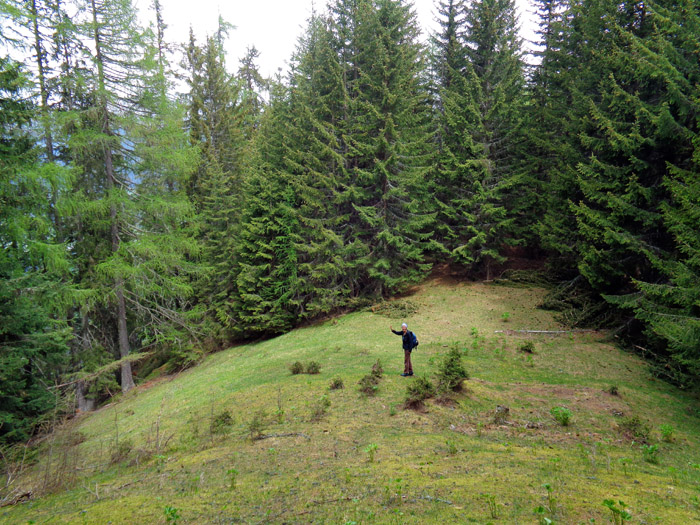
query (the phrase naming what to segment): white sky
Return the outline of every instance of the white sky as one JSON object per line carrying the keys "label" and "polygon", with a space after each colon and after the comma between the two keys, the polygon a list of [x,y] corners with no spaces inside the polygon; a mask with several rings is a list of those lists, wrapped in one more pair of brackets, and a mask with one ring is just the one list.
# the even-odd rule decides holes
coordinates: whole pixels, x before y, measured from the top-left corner
{"label": "white sky", "polygon": [[[187,42],[191,25],[200,43],[204,35],[213,33],[217,26],[219,14],[237,28],[231,32],[227,47],[227,69],[231,72],[237,71],[240,59],[245,55],[247,47],[255,46],[260,53],[258,64],[263,76],[273,76],[280,67],[286,73],[288,62],[295,48],[299,36],[303,33],[314,3],[318,12],[325,11],[326,0],[161,0],[164,19],[167,25],[166,40],[175,43]],[[434,28],[434,0],[412,0],[425,38]],[[533,39],[533,15],[529,0],[516,0],[520,15],[521,35],[526,41]],[[154,16],[148,9],[153,0],[135,0],[135,4],[140,11],[142,19]]]}

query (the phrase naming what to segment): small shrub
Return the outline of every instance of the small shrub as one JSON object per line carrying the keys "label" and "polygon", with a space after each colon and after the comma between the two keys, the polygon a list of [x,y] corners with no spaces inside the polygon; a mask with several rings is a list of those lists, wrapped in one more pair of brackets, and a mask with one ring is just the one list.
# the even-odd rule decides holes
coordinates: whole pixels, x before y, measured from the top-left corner
{"label": "small shrub", "polygon": [[305,369],[305,373],[313,375],[321,373],[320,372],[320,367],[319,363],[314,361],[310,361],[306,366]]}
{"label": "small shrub", "polygon": [[377,449],[377,445],[375,443],[371,443],[366,447],[364,451],[368,454],[368,460],[371,464],[372,463],[374,462],[375,454]]}
{"label": "small shrub", "polygon": [[133,441],[126,439],[119,442],[112,454],[110,460],[110,464],[114,464],[122,462],[126,460],[131,452],[133,448]]}
{"label": "small shrub", "polygon": [[494,416],[494,423],[498,425],[504,424],[508,420],[509,414],[509,408],[505,406],[497,405],[496,412]]}
{"label": "small shrub", "polygon": [[671,425],[667,424],[662,424],[659,428],[663,442],[670,442],[674,441],[674,437],[675,431]]}
{"label": "small shrub", "polygon": [[531,341],[527,341],[520,345],[519,349],[520,351],[525,353],[532,354],[535,352],[535,347],[533,342]]}
{"label": "small shrub", "polygon": [[423,406],[425,400],[434,396],[436,392],[433,384],[426,377],[417,377],[412,383],[408,385],[406,392],[406,397],[404,403],[405,408],[419,408]]}
{"label": "small shrub", "polygon": [[618,427],[621,429],[622,433],[640,442],[645,443],[648,441],[650,433],[650,428],[648,424],[644,422],[637,416],[633,416],[629,417],[626,417],[621,420]]}
{"label": "small shrub", "polygon": [[508,322],[510,319],[510,313],[508,312],[504,312],[501,317],[503,322]]}
{"label": "small shrub", "polygon": [[224,434],[228,432],[233,424],[233,418],[228,410],[224,410],[212,418],[210,425],[210,432],[213,434]]}
{"label": "small shrub", "polygon": [[318,421],[323,418],[326,414],[331,405],[331,402],[326,395],[323,395],[313,404],[311,412],[311,421]]}
{"label": "small shrub", "polygon": [[607,390],[607,391],[610,395],[617,396],[619,395],[619,390],[617,385],[610,385]]}
{"label": "small shrub", "polygon": [[180,518],[179,509],[169,506],[164,507],[164,512],[166,519],[167,523],[177,524],[177,523]]}
{"label": "small shrub", "polygon": [[344,384],[342,378],[338,377],[332,379],[329,385],[329,389],[332,390],[337,390],[342,389],[344,388]]}
{"label": "small shrub", "polygon": [[646,462],[653,464],[659,464],[659,456],[658,458],[659,450],[658,445],[654,444],[655,445],[649,445],[643,444],[641,447],[643,457]]}
{"label": "small shrub", "polygon": [[301,362],[297,361],[295,362],[289,366],[290,371],[292,375],[296,375],[304,373],[304,366]]}
{"label": "small shrub", "polygon": [[614,500],[610,499],[603,500],[603,505],[607,507],[611,511],[612,515],[612,521],[614,525],[624,525],[625,521],[630,520],[632,517],[630,513],[626,509],[627,505],[623,501],[618,501],[620,508],[617,507]]}
{"label": "small shrub", "polygon": [[383,377],[383,367],[381,362],[382,361],[378,359],[372,367],[372,369],[371,374],[377,378],[378,379],[379,379]]}
{"label": "small shrub", "polygon": [[469,375],[462,364],[461,354],[457,348],[452,347],[438,367],[437,380],[438,385],[437,388],[439,392],[460,391],[462,387],[463,380],[468,379]]}
{"label": "small shrub", "polygon": [[378,389],[378,378],[374,375],[370,373],[362,377],[358,383],[360,392],[368,396],[374,396]]}
{"label": "small shrub", "polygon": [[266,413],[261,410],[257,410],[254,414],[251,420],[247,423],[246,427],[251,441],[255,441],[259,439],[263,436],[263,431],[266,425]]}
{"label": "small shrub", "polygon": [[562,426],[567,426],[570,424],[571,416],[572,414],[570,410],[564,407],[553,407],[550,412],[557,422]]}

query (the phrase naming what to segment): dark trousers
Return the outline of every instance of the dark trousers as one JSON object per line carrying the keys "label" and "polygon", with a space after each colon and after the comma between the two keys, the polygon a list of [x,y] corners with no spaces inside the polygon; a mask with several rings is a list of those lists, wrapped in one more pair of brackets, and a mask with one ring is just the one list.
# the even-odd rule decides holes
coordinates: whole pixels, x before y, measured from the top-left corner
{"label": "dark trousers", "polygon": [[404,373],[407,374],[413,374],[413,372],[411,360],[411,350],[404,350]]}

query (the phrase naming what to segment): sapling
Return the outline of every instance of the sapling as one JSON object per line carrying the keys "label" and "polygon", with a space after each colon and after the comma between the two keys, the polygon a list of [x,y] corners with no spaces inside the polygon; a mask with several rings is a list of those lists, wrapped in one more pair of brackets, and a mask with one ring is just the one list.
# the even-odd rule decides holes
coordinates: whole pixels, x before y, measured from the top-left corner
{"label": "sapling", "polygon": [[366,447],[364,451],[368,454],[368,459],[369,463],[374,463],[375,454],[377,449],[377,445],[375,443],[371,443]]}
{"label": "sapling", "polygon": [[607,507],[611,511],[612,515],[612,520],[614,525],[624,525],[625,521],[630,520],[632,517],[630,513],[626,510],[627,505],[622,501],[618,501],[620,508],[617,507],[614,500],[610,499],[603,500],[603,505]]}
{"label": "sapling", "polygon": [[556,502],[553,494],[553,490],[550,483],[546,483],[542,485],[547,491],[547,507],[551,515],[554,515],[556,512]]}
{"label": "sapling", "polygon": [[667,424],[662,424],[659,428],[662,438],[663,442],[670,442],[674,441],[674,433],[675,433],[674,429],[671,425]]}
{"label": "sapling", "polygon": [[484,494],[482,495],[486,502],[488,510],[491,518],[498,518],[498,508],[495,496],[490,494]]}
{"label": "sapling", "polygon": [[171,506],[167,506],[164,508],[164,512],[166,519],[167,523],[171,523],[176,525],[180,517],[179,513],[179,509]]}
{"label": "sapling", "polygon": [[658,445],[654,444],[652,445],[648,445],[642,444],[641,448],[644,460],[650,463],[654,464],[658,464],[659,462],[658,454],[659,450]]}

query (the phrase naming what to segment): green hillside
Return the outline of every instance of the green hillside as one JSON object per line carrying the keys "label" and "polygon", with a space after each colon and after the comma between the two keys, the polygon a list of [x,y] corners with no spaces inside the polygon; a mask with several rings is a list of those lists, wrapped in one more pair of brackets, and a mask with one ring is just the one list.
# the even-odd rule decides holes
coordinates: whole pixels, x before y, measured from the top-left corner
{"label": "green hillside", "polygon": [[[37,454],[29,453],[2,496],[24,501],[0,508],[1,523],[572,523],[645,523],[680,524],[700,522],[700,407],[697,398],[652,378],[641,360],[611,345],[602,333],[520,334],[514,330],[561,330],[550,312],[537,309],[544,289],[450,282],[435,279],[404,298],[292,332],[268,341],[232,348],[209,357],[200,365],[176,376],[156,379],[94,413],[77,417],[43,442]],[[423,376],[433,379],[446,352],[458,347],[470,377],[451,399],[430,400],[419,410],[403,409],[406,387]],[[419,335],[420,345],[414,353],[415,378],[403,378],[401,340],[390,332],[404,321]],[[373,397],[359,393],[358,382],[379,359],[385,372]],[[292,375],[290,364],[317,362],[321,373]],[[558,406],[561,419],[570,413],[570,423],[564,427],[551,413]],[[521,350],[526,342],[534,343],[534,354]],[[329,388],[338,377],[345,388]]]}

